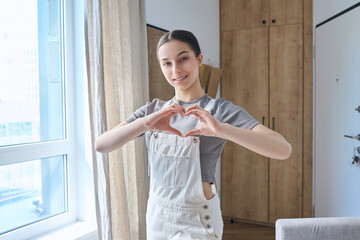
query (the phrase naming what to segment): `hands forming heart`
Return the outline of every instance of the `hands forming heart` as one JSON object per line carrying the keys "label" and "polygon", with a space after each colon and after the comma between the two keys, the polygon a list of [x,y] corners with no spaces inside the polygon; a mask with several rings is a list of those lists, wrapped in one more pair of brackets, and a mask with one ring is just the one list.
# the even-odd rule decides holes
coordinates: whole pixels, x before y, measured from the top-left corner
{"label": "hands forming heart", "polygon": [[190,108],[184,109],[180,104],[174,103],[168,107],[149,115],[145,117],[145,125],[149,130],[166,131],[177,135],[182,136],[181,132],[174,128],[170,126],[170,121],[173,116],[177,114],[183,117],[186,116],[193,115],[199,119],[200,123],[199,127],[195,129],[191,130],[184,135],[184,137],[195,135],[217,136],[219,127],[222,124],[207,111],[202,108],[198,105],[194,105],[189,107]]}

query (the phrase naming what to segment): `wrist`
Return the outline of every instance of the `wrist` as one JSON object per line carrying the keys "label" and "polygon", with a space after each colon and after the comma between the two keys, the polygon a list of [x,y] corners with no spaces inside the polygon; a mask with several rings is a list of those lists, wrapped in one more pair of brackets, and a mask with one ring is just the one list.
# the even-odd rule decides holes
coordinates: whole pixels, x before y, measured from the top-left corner
{"label": "wrist", "polygon": [[140,125],[139,128],[143,131],[141,132],[145,132],[151,130],[149,125],[147,124],[146,117],[142,117],[144,118],[139,118],[135,121],[138,121]]}
{"label": "wrist", "polygon": [[216,133],[216,137],[222,138],[225,139],[227,138],[224,136],[226,136],[225,132],[226,132],[227,125],[228,125],[230,124],[220,122],[217,128]]}

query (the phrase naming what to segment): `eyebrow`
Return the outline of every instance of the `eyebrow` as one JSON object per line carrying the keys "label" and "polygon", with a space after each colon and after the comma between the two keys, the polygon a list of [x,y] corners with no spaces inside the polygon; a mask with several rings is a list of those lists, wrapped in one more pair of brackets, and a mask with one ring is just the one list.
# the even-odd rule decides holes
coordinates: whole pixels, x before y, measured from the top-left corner
{"label": "eyebrow", "polygon": [[[185,51],[181,51],[178,55],[177,53],[177,57],[183,54],[184,53],[189,53],[189,51],[183,50]],[[164,58],[162,59],[161,60],[161,61],[168,60],[168,58]]]}

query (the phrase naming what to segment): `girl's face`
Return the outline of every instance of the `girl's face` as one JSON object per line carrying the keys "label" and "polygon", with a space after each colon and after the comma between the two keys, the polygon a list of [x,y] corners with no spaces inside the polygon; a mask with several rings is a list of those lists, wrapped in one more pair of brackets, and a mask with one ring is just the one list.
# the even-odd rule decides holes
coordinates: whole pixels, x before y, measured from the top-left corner
{"label": "girl's face", "polygon": [[202,64],[203,59],[203,55],[201,53],[197,58],[194,52],[187,43],[175,40],[171,40],[160,47],[158,51],[158,56],[162,72],[169,83],[174,87],[176,91],[184,91],[189,90],[196,85],[197,81],[199,81],[199,68]]}

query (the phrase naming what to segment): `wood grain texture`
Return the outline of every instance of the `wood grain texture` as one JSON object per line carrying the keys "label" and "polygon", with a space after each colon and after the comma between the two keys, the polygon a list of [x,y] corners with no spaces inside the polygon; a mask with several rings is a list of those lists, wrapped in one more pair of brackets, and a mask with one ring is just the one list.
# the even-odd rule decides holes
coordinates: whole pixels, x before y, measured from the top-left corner
{"label": "wood grain texture", "polygon": [[[313,87],[312,8],[313,0],[275,0],[261,1],[223,0],[220,2],[221,24],[221,64],[223,72],[221,83],[221,96],[245,108],[258,120],[262,122],[261,104],[268,104],[268,113],[264,112],[266,126],[272,127],[272,117],[275,117],[275,130],[280,132],[292,144],[293,152],[291,158],[285,161],[270,160],[269,177],[269,194],[261,197],[269,197],[269,218],[267,222],[271,224],[281,217],[312,217],[312,161],[313,121],[312,117],[313,109]],[[248,221],[262,218],[256,213],[250,213],[247,209],[249,197],[252,193],[241,184],[248,182],[259,182],[248,175],[238,176],[241,168],[252,166],[245,162],[238,164],[237,157],[258,161],[256,157],[248,157],[246,151],[238,146],[227,143],[223,154],[222,187],[230,189],[222,198],[222,205],[235,206],[240,209],[228,208],[223,215]],[[252,49],[260,47],[253,42],[252,35],[245,32],[262,28],[270,30],[270,40],[268,35],[257,35],[257,38],[265,37],[270,54],[266,64],[254,64],[254,59],[260,56]],[[262,74],[267,63],[271,66],[266,68],[267,76],[271,83],[269,87],[270,95],[257,88],[257,83],[254,79],[264,78]],[[261,98],[253,97],[265,95],[269,98],[267,102],[263,103]],[[258,23],[260,16],[268,22],[264,25]],[[249,91],[251,84],[254,84],[254,92]],[[274,18],[276,23],[270,22]]]}
{"label": "wood grain texture", "polygon": [[223,240],[275,240],[275,227],[268,226],[264,226],[253,224],[237,222],[232,223],[231,224],[229,220],[224,219],[224,223]]}
{"label": "wood grain texture", "polygon": [[211,71],[212,67],[208,65],[204,64],[202,64],[199,70],[199,73],[200,83],[203,89],[205,89],[205,92],[207,92],[207,90],[211,73]]}
{"label": "wood grain texture", "polygon": [[218,91],[218,88],[222,73],[222,70],[219,68],[212,67],[208,65],[204,64],[201,65],[199,72],[200,78],[200,82],[202,87],[209,96],[215,99]]}
{"label": "wood grain texture", "polygon": [[270,159],[270,206],[269,219],[272,224],[279,218],[283,218],[302,217],[302,179],[303,123],[302,119],[303,103],[303,47],[302,24],[270,27],[270,117],[275,119],[275,123],[272,127],[289,141],[292,146],[292,154],[290,158],[284,161]]}
{"label": "wood grain texture", "polygon": [[313,0],[304,0],[304,47],[304,140],[303,163],[303,216],[308,218],[313,216],[312,208],[313,164]]}
{"label": "wood grain texture", "polygon": [[[303,21],[303,0],[270,0],[270,26],[277,25],[293,24],[302,23]],[[271,22],[275,19],[275,23]]]}
{"label": "wood grain texture", "polygon": [[218,68],[216,68],[212,67],[211,72],[207,89],[207,94],[213,98],[215,98],[217,94],[219,85],[221,78],[222,73],[222,69]]}
{"label": "wood grain texture", "polygon": [[172,86],[168,83],[162,72],[157,58],[157,54],[156,50],[157,44],[162,35],[167,32],[148,26],[147,27],[148,51],[148,55],[149,77],[149,99],[151,102],[154,98],[158,98],[163,100],[167,100],[171,99],[174,95],[174,90]]}
{"label": "wood grain texture", "polygon": [[[221,0],[220,5],[221,31],[229,31],[238,30],[256,27],[267,26],[269,25],[269,0]],[[263,21],[267,21],[264,25]]]}
{"label": "wood grain texture", "polygon": [[[221,58],[223,73],[221,88],[221,96],[244,108],[256,119],[261,122],[263,118],[268,116],[268,27],[230,32],[223,32],[221,41],[222,45],[222,51]],[[247,219],[255,221],[264,222],[268,222],[268,159],[245,149],[229,141],[225,146],[222,158],[222,204],[223,216]]]}

